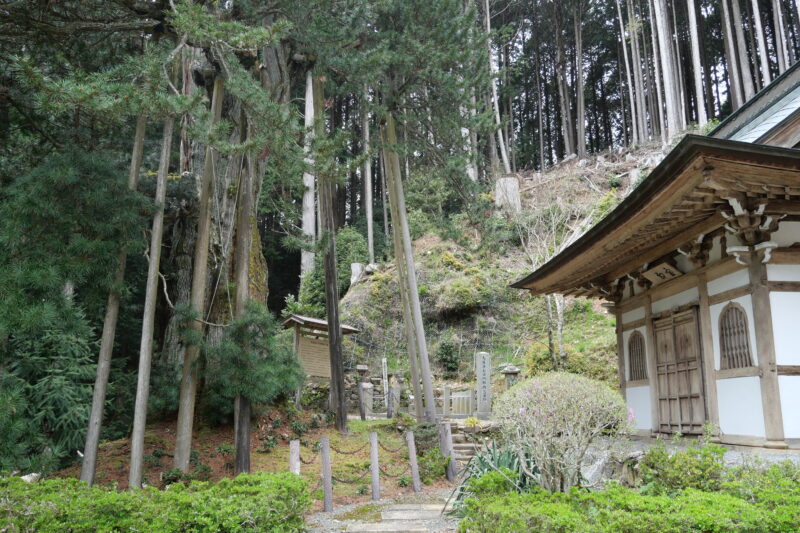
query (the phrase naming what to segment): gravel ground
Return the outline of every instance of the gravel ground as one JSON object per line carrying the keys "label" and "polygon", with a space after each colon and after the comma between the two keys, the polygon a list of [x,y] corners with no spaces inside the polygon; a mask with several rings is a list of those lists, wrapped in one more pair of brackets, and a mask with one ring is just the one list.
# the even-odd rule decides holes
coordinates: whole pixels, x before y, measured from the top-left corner
{"label": "gravel ground", "polygon": [[[350,524],[366,521],[341,519],[342,515],[346,515],[361,507],[368,506],[377,506],[382,508],[395,504],[444,504],[452,490],[448,488],[429,492],[407,495],[395,498],[388,498],[373,502],[353,504],[335,507],[332,513],[320,512],[309,515],[306,520],[310,532],[317,533],[329,533],[345,531]],[[458,523],[458,518],[443,516],[435,521],[423,521],[434,531],[454,531]],[[367,520],[371,522],[378,520]]]}
{"label": "gravel ground", "polygon": [[[740,465],[747,460],[759,459],[769,463],[775,463],[790,460],[800,463],[800,450],[793,449],[789,450],[778,450],[756,447],[738,446],[721,444],[726,450],[724,457],[725,463],[730,466]],[[637,450],[644,451],[657,444],[655,440],[651,439],[641,440],[636,439],[631,442],[631,451]],[[691,443],[686,440],[677,445],[669,441],[663,441],[667,446],[668,449],[678,449],[687,447]]]}

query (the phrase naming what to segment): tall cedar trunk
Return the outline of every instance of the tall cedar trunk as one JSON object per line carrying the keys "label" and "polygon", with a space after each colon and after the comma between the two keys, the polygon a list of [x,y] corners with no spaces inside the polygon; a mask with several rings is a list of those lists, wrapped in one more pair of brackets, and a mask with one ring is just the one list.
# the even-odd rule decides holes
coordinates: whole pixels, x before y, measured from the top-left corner
{"label": "tall cedar trunk", "polygon": [[574,19],[576,66],[576,141],[577,154],[581,158],[586,156],[586,133],[585,122],[586,118],[585,105],[583,63],[582,34],[582,22],[581,18],[582,6],[578,5],[574,11]]}
{"label": "tall cedar trunk", "polygon": [[669,29],[670,33],[673,37],[673,42],[674,46],[673,55],[675,66],[674,72],[676,72],[676,94],[678,106],[678,129],[681,130],[685,129],[687,123],[686,118],[688,115],[689,107],[688,99],[685,88],[685,79],[683,71],[683,64],[677,30],[677,20],[674,1],[671,5],[671,11],[672,15]]}
{"label": "tall cedar trunk", "polygon": [[742,82],[744,93],[742,100],[742,104],[746,101],[750,100],[755,94],[755,89],[753,83],[753,77],[750,68],[747,49],[742,22],[739,0],[731,0],[733,19],[733,25],[736,38],[738,58],[738,67]]}
{"label": "tall cedar trunk", "polygon": [[[255,179],[255,158],[251,155],[247,155],[247,170],[242,175],[239,189],[238,210],[236,224],[236,242],[234,264],[234,277],[236,286],[235,299],[235,316],[238,320],[244,316],[249,298],[250,277],[249,272],[251,244],[252,192]],[[250,473],[250,433],[251,403],[248,397],[238,394],[235,400],[236,423],[235,428],[235,474]]]}
{"label": "tall cedar trunk", "polygon": [[634,9],[631,0],[627,0],[629,27],[629,31],[631,39],[631,47],[633,64],[634,92],[636,107],[636,113],[638,133],[639,139],[644,140],[648,138],[647,119],[647,113],[645,101],[645,91],[642,73],[643,65],[641,58],[639,39],[639,21]]}
{"label": "tall cedar trunk", "polygon": [[[96,469],[96,459],[102,425],[103,415],[116,328],[119,313],[120,297],[118,289],[123,284],[127,254],[124,250],[120,250],[114,280],[114,289],[109,291],[99,354],[89,422],[81,470],[80,479],[92,486]],[[142,160],[143,148],[147,119],[145,115],[140,115],[137,120],[128,183],[129,190],[135,190]]]}
{"label": "tall cedar trunk", "polygon": [[568,68],[565,51],[565,45],[563,33],[563,20],[560,8],[556,8],[555,24],[556,66],[556,81],[558,86],[559,100],[559,106],[561,113],[561,123],[565,155],[570,155],[575,153],[574,138],[574,130],[570,102],[570,93],[566,77]]}
{"label": "tall cedar trunk", "polygon": [[[302,223],[302,233],[311,244],[315,241],[317,224],[315,202],[315,177],[309,168],[303,174]],[[305,109],[304,122],[306,138],[304,144],[304,153],[306,157],[306,164],[310,166],[314,162],[310,161],[311,153],[311,143],[313,136],[314,118],[313,91],[312,74],[310,70],[306,74]],[[313,250],[301,249],[301,276],[311,271],[314,265],[314,254]]]}
{"label": "tall cedar trunk", "polygon": [[414,403],[417,419],[422,420],[424,416],[418,369],[417,341],[414,329],[411,309],[408,297],[408,277],[403,259],[402,239],[399,224],[393,219],[392,237],[396,264],[398,275],[398,281],[407,346],[409,365],[414,396]]}
{"label": "tall cedar trunk", "polygon": [[722,4],[723,8],[721,21],[723,37],[728,66],[727,70],[728,74],[729,98],[732,103],[732,109],[736,111],[743,103],[744,92],[742,76],[740,72],[736,46],[731,23],[732,22],[729,4],[729,0],[722,0]]}
{"label": "tall cedar trunk", "polygon": [[149,395],[149,388],[153,343],[155,314],[158,295],[158,285],[164,217],[164,208],[174,125],[174,118],[170,116],[164,120],[162,145],[157,180],[155,200],[156,208],[152,223],[146,291],[143,315],[138,371],[137,389],[135,401],[133,427],[131,437],[131,455],[129,475],[129,489],[141,488],[144,453],[144,435]]}
{"label": "tall cedar trunk", "polygon": [[694,74],[694,78],[697,112],[697,119],[700,126],[706,125],[707,120],[707,116],[703,91],[704,91],[703,76],[700,55],[700,44],[695,0],[687,0],[687,9],[689,20],[692,55],[692,63]]}
{"label": "tall cedar trunk", "polygon": [[[625,103],[625,99],[621,93],[620,95],[621,129],[622,142],[625,147],[629,145],[628,139],[627,116]],[[619,80],[619,85],[621,92],[624,85],[622,73],[623,69],[619,68],[617,69]],[[618,64],[621,64],[623,60],[618,47],[617,56]],[[621,44],[624,50],[624,40]],[[632,134],[635,129],[635,125],[632,129]],[[632,97],[630,101],[632,102]]]}
{"label": "tall cedar trunk", "polygon": [[[620,0],[616,0],[621,39],[623,54],[624,67],[628,90],[630,115],[631,121],[632,145],[637,145],[640,140],[638,134],[637,120],[635,110],[635,105],[634,90],[631,73],[631,69],[625,35],[626,32],[620,2]],[[623,130],[625,129],[623,120]]]}
{"label": "tall cedar trunk", "polygon": [[672,139],[680,130],[680,106],[678,98],[678,92],[676,75],[674,68],[672,41],[669,29],[669,21],[665,5],[665,0],[654,0],[656,25],[659,39],[659,50],[663,72],[666,112],[666,130],[668,139]]}
{"label": "tall cedar trunk", "polygon": [[419,360],[425,404],[425,419],[430,422],[435,421],[435,410],[431,371],[417,285],[413,251],[406,213],[405,201],[402,184],[400,180],[400,167],[399,158],[395,150],[397,143],[396,127],[394,116],[389,112],[383,131],[383,146],[384,156],[387,172],[387,179],[393,220],[400,233],[402,244],[402,258],[397,259],[404,261],[407,281],[407,295],[411,310],[414,331],[417,342],[417,355]]}
{"label": "tall cedar trunk", "polygon": [[752,0],[753,19],[754,21],[760,60],[760,68],[764,87],[771,82],[770,65],[766,45],[765,38],[758,1],[759,0]]}
{"label": "tall cedar trunk", "polygon": [[535,61],[537,94],[537,112],[539,140],[540,172],[543,172],[545,168],[545,149],[543,123],[543,118],[542,101],[543,97],[542,92],[543,92],[541,82],[542,76],[540,75],[539,56],[537,52]]}
{"label": "tall cedar trunk", "polygon": [[[170,235],[169,255],[166,259],[166,264],[171,265],[173,269],[171,284],[174,288],[174,295],[171,300],[174,306],[189,307],[191,299],[192,271],[193,256],[196,245],[197,230],[196,217],[196,205],[193,201],[189,210],[181,208],[170,227],[165,228],[165,233]],[[161,352],[161,360],[170,364],[180,364],[184,359],[187,346],[182,335],[185,329],[184,318],[180,313],[170,313],[163,337],[163,342]]]}
{"label": "tall cedar trunk", "polygon": [[383,217],[384,237],[389,238],[389,227],[387,199],[387,189],[385,169],[385,163],[382,152],[380,152],[378,158],[379,168],[380,172],[381,192],[382,213]]}
{"label": "tall cedar trunk", "polygon": [[[324,258],[326,308],[329,338],[329,354],[331,370],[331,395],[335,417],[336,429],[343,433],[347,431],[347,412],[342,351],[342,336],[339,315],[339,299],[336,266],[334,191],[335,183],[329,178],[319,180],[319,195],[321,226],[324,237],[327,241]],[[324,114],[321,80],[315,76],[313,80],[313,97],[317,134],[322,135],[324,126],[323,118]]]}
{"label": "tall cedar trunk", "polygon": [[[477,183],[478,179],[478,171],[475,162],[475,152],[474,145],[472,141],[472,133],[469,128],[462,126],[461,131],[462,138],[464,142],[464,151],[466,152],[467,160],[465,171],[468,177],[473,183]],[[472,111],[461,105],[460,112],[463,120],[470,118]]]}
{"label": "tall cedar trunk", "polygon": [[773,0],[772,3],[776,52],[778,60],[779,74],[784,72],[789,67],[789,55],[784,24],[782,9],[780,0]]}
{"label": "tall cedar trunk", "polygon": [[[474,171],[476,183],[479,176],[479,164],[478,166],[479,157],[478,134],[476,128],[470,128],[469,132],[470,136],[471,159],[470,163]],[[470,118],[474,119],[477,115],[477,100],[474,89],[470,97],[470,109],[469,107]]]}
{"label": "tall cedar trunk", "polygon": [[[496,133],[502,161],[505,174],[511,174],[511,169],[507,149],[503,134],[499,106],[499,101],[496,76],[497,70],[492,49],[491,39],[487,39],[488,55],[489,62],[491,91],[490,98],[494,113]],[[485,20],[485,26],[487,35],[491,35],[491,16],[489,0],[484,0]]]}
{"label": "tall cedar trunk", "polygon": [[[198,204],[197,234],[194,253],[190,308],[197,317],[189,323],[190,330],[202,336],[204,315],[206,310],[206,296],[212,209],[211,198],[214,188],[215,160],[215,150],[209,145],[206,151]],[[197,365],[200,350],[198,344],[190,344],[185,351],[182,368],[174,459],[174,467],[184,472],[188,471],[190,457],[196,396],[199,377]],[[212,126],[220,120],[224,93],[222,76],[218,75],[214,81],[211,109],[212,117]]]}
{"label": "tall cedar trunk", "polygon": [[365,214],[367,222],[367,231],[368,253],[370,265],[375,263],[374,242],[373,203],[372,162],[370,151],[370,138],[369,115],[368,102],[369,104],[369,94],[368,87],[365,85],[363,93],[362,108],[361,117],[362,121],[363,151],[365,158],[363,167],[364,189],[364,202]]}
{"label": "tall cedar trunk", "polygon": [[709,54],[706,45],[706,38],[705,33],[707,30],[707,24],[703,18],[701,13],[698,11],[699,16],[698,25],[699,40],[701,53],[703,72],[704,93],[706,100],[706,107],[707,119],[715,118],[718,113],[715,102],[711,71],[709,65],[710,63],[708,58]]}
{"label": "tall cedar trunk", "polygon": [[658,33],[654,17],[653,0],[648,0],[648,8],[651,27],[651,37],[653,52],[654,74],[656,85],[657,107],[657,111],[659,127],[661,138],[664,145],[667,143],[666,120],[664,114],[664,105],[662,87],[662,73],[659,50]]}
{"label": "tall cedar trunk", "polygon": [[552,299],[554,295],[548,294],[545,297],[547,322],[548,328],[548,350],[552,363],[552,367],[554,371],[559,369],[559,360],[556,354],[555,343],[555,322],[553,314],[553,308]]}
{"label": "tall cedar trunk", "polygon": [[[657,109],[658,102],[656,94],[654,66],[652,51],[648,46],[648,41],[644,24],[641,23],[644,67],[646,74],[646,82],[645,86],[647,93],[647,105],[649,112],[651,138],[660,134],[661,128],[660,118]],[[652,30],[650,33],[652,38]]]}

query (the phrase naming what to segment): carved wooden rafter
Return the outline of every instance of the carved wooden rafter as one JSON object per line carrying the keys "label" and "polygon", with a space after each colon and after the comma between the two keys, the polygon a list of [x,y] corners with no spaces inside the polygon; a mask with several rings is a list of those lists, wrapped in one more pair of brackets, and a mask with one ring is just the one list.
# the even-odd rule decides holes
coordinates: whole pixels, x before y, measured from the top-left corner
{"label": "carved wooden rafter", "polygon": [[721,213],[726,220],[725,229],[731,234],[737,237],[742,245],[736,246],[727,246],[726,252],[735,256],[738,263],[747,265],[754,256],[763,263],[767,263],[771,258],[772,250],[779,245],[769,239],[778,228],[780,220],[787,215],[776,216],[766,214],[768,199],[764,198],[749,199],[741,193],[731,192],[723,196],[728,201],[729,209],[722,209]]}
{"label": "carved wooden rafter", "polygon": [[679,253],[686,256],[696,268],[704,267],[707,263],[709,258],[709,253],[713,244],[713,240],[703,233],[695,239],[677,249]]}

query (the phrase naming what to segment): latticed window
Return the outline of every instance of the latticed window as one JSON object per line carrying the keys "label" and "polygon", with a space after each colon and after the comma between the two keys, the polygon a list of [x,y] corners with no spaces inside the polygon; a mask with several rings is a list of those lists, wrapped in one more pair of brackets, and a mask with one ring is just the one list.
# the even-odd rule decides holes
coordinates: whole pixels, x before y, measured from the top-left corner
{"label": "latticed window", "polygon": [[646,356],[644,336],[638,331],[634,331],[629,338],[628,343],[629,365],[629,373],[631,381],[643,380],[647,379]]}
{"label": "latticed window", "polygon": [[742,368],[752,366],[752,361],[749,340],[747,318],[743,309],[738,304],[730,303],[724,309],[720,317],[721,369],[727,369]]}

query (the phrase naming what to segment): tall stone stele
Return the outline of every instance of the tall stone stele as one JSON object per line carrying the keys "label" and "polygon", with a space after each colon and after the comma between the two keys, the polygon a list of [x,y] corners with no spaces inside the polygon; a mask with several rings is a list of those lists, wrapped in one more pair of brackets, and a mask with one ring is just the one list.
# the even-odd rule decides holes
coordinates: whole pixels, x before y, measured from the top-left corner
{"label": "tall stone stele", "polygon": [[477,407],[476,416],[481,419],[488,419],[491,414],[492,393],[491,390],[491,355],[486,352],[478,352],[475,357],[475,370],[477,381],[476,385]]}

